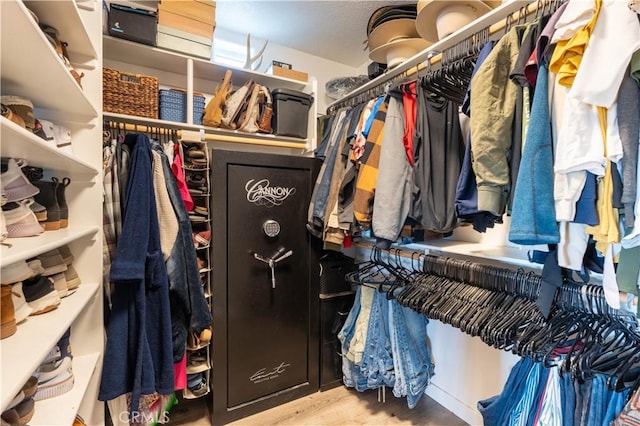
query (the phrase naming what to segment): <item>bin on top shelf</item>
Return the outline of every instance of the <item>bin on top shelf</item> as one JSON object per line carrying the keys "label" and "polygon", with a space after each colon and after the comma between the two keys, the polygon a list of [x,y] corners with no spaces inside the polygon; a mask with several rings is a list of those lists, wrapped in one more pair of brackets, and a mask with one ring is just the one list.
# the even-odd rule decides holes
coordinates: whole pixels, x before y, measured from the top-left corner
{"label": "bin on top shelf", "polygon": [[303,138],[307,138],[308,117],[309,109],[313,102],[313,97],[306,93],[294,90],[281,88],[272,90],[274,115],[272,121],[272,127],[275,135]]}

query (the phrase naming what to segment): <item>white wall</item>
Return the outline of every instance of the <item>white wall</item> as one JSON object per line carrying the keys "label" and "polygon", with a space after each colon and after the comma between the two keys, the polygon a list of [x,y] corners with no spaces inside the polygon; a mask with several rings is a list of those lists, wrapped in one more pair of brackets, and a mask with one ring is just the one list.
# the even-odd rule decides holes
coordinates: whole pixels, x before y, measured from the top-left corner
{"label": "white wall", "polygon": [[[334,101],[325,95],[324,87],[328,81],[338,77],[358,76],[366,73],[366,65],[356,68],[312,55],[307,53],[269,42],[263,56],[262,64],[258,71],[265,72],[273,60],[292,64],[293,69],[304,72],[317,79],[319,95],[316,100],[318,114],[324,114],[328,105]],[[216,28],[214,36],[214,53],[216,48],[216,39],[231,41],[243,46],[242,57],[246,57],[246,34],[240,34],[221,28]],[[254,54],[263,45],[264,40],[251,37],[251,47]]]}

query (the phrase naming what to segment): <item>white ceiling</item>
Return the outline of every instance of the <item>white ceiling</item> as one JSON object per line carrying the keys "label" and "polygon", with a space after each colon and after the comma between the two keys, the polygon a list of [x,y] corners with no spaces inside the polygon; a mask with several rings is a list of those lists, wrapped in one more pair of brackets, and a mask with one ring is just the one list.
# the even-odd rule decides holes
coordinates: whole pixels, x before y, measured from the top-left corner
{"label": "white ceiling", "polygon": [[261,39],[357,68],[368,61],[368,52],[363,44],[367,37],[367,23],[372,13],[383,5],[416,3],[411,1],[391,0],[368,1],[360,0],[216,0],[216,27],[242,34],[250,33],[253,38]]}

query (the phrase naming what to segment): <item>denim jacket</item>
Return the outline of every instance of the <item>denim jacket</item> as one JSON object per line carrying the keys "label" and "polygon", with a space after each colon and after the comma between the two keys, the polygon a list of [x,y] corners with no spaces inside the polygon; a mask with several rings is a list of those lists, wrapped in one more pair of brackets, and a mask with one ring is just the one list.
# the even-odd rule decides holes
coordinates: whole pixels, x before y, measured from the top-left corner
{"label": "denim jacket", "polygon": [[161,155],[163,163],[163,170],[169,196],[179,223],[179,233],[170,255],[166,262],[166,266],[170,287],[170,292],[174,362],[180,361],[184,356],[188,332],[191,330],[198,333],[212,324],[212,316],[206,300],[200,279],[195,248],[193,243],[191,226],[185,206],[178,189],[176,179],[171,170],[171,166],[160,144],[152,141],[152,148]]}

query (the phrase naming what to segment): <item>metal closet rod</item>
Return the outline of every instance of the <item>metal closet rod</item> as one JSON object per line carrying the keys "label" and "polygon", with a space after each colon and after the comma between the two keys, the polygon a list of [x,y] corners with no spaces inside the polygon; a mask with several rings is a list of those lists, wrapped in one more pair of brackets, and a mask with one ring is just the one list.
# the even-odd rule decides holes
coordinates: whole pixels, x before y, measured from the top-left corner
{"label": "metal closet rod", "polygon": [[[327,107],[327,111],[334,111],[341,107],[348,105],[349,101],[358,96],[370,94],[369,99],[376,97],[380,93],[384,93],[388,85],[413,75],[441,61],[442,57],[442,52],[487,29],[490,37],[515,22],[555,3],[561,3],[557,0],[539,0],[532,2],[521,0],[513,0],[492,10],[458,31],[437,42],[380,76],[355,89],[344,97],[334,102]],[[496,22],[490,26],[490,22]]]}

